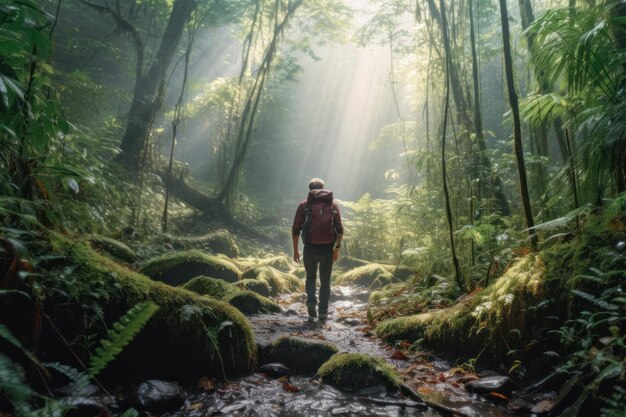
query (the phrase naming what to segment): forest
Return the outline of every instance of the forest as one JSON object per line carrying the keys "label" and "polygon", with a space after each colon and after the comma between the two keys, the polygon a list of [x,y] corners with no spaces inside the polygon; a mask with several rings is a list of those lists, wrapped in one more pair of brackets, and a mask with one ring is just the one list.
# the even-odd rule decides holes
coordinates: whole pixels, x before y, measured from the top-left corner
{"label": "forest", "polygon": [[626,0],[0,0],[0,417],[43,416],[459,416],[626,417]]}

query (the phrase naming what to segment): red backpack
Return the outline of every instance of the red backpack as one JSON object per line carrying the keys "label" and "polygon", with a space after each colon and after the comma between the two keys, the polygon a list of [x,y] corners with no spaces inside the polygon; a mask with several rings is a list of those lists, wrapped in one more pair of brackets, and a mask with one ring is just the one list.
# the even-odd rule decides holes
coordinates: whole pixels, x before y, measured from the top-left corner
{"label": "red backpack", "polygon": [[304,209],[305,213],[305,220],[302,227],[302,238],[304,243],[321,244],[330,244],[336,241],[337,232],[336,224],[338,217],[338,212],[335,205],[332,201],[332,193],[330,199],[326,198],[322,200],[313,199],[309,198]]}

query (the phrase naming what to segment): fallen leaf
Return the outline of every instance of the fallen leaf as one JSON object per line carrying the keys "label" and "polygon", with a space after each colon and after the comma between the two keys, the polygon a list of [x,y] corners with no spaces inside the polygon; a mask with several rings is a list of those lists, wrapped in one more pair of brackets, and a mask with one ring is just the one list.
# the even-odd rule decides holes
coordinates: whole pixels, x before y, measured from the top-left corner
{"label": "fallen leaf", "polygon": [[300,389],[297,387],[288,383],[283,383],[283,385],[282,386],[285,391],[297,393],[298,392],[300,392]]}
{"label": "fallen leaf", "polygon": [[215,390],[215,379],[210,379],[207,377],[202,377],[198,382],[198,388],[208,392]]}
{"label": "fallen leaf", "polygon": [[446,380],[446,378],[444,374],[440,372],[438,377],[440,382],[445,382]]}
{"label": "fallen leaf", "polygon": [[391,359],[402,360],[407,360],[409,359],[407,355],[402,351],[401,350],[397,350],[391,355]]}
{"label": "fallen leaf", "polygon": [[407,349],[411,348],[412,344],[412,343],[409,342],[405,340],[401,342],[400,345],[402,349]]}
{"label": "fallen leaf", "polygon": [[506,396],[502,394],[495,392],[489,392],[488,395],[491,396],[506,400],[508,400],[510,399]]}
{"label": "fallen leaf", "polygon": [[285,375],[278,378],[278,381],[283,382],[289,381],[289,376]]}
{"label": "fallen leaf", "polygon": [[191,404],[187,407],[187,411],[194,411],[200,409],[203,405],[203,403],[193,403],[195,404]]}

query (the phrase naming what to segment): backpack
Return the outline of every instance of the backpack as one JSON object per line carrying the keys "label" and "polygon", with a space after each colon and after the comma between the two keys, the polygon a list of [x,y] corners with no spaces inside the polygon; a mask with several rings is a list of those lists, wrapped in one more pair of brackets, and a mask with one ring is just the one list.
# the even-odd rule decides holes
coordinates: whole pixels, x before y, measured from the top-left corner
{"label": "backpack", "polygon": [[311,239],[322,240],[330,239],[333,244],[336,240],[337,235],[336,226],[336,222],[338,217],[338,213],[336,207],[333,202],[320,202],[316,201],[312,202],[308,201],[304,209],[305,213],[305,220],[302,226],[302,239],[305,244],[311,243]]}

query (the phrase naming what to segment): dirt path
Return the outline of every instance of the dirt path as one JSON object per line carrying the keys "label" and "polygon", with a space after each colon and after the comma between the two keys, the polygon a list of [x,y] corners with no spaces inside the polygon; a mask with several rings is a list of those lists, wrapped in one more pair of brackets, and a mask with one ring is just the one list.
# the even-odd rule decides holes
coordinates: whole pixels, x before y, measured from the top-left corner
{"label": "dirt path", "polygon": [[463,416],[508,416],[506,409],[467,392],[463,386],[464,382],[477,376],[452,367],[447,361],[439,359],[421,350],[410,350],[408,345],[391,346],[384,344],[373,335],[367,324],[366,317],[368,291],[347,287],[335,287],[333,291],[329,320],[324,324],[307,322],[304,294],[283,296],[278,300],[283,310],[282,314],[266,315],[254,315],[249,317],[258,345],[266,346],[279,337],[286,335],[326,341],[335,344],[340,352],[356,352],[380,356],[396,367],[410,387],[430,403],[436,403],[435,407],[425,407],[398,395],[374,390],[356,395],[345,393],[323,384],[311,377],[293,376],[288,380],[272,379],[257,373],[207,392],[199,390],[189,395],[186,410],[169,414],[173,416],[197,416],[220,415],[245,416],[417,416],[430,417],[451,415],[446,409]]}

